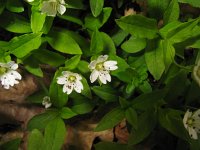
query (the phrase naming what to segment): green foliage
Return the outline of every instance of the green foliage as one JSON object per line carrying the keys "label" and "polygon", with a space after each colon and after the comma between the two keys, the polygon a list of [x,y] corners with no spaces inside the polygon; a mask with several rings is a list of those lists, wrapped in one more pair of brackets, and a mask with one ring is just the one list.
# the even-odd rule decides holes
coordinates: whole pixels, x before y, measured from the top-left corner
{"label": "green foliage", "polygon": [[99,132],[97,131],[101,131],[112,128],[119,123],[123,119],[125,114],[124,113],[123,109],[120,108],[120,107],[116,107],[118,108],[115,108],[104,116],[101,120],[98,125],[95,129],[94,131]]}

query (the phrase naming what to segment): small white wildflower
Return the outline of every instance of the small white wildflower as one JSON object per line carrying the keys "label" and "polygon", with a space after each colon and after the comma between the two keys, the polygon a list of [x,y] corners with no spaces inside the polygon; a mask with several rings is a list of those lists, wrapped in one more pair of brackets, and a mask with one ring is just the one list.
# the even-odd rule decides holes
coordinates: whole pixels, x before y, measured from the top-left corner
{"label": "small white wildflower", "polygon": [[193,113],[188,110],[187,111],[184,116],[183,121],[184,127],[188,130],[189,134],[192,139],[198,139],[198,133],[200,133],[200,109],[196,110],[198,111],[193,112]]}
{"label": "small white wildflower", "polygon": [[57,12],[62,15],[65,13],[66,9],[65,5],[66,5],[65,1],[63,0],[45,0],[47,1],[43,1],[41,11],[41,13],[46,13],[47,16],[54,16],[52,17],[56,16]]}
{"label": "small white wildflower", "polygon": [[18,66],[18,64],[17,64],[13,61],[6,63],[0,63],[0,80],[1,84],[5,89],[9,89],[11,87],[9,86],[14,86],[14,85],[19,83],[18,79],[19,80],[21,80],[22,76],[16,71],[14,70],[17,70]]}
{"label": "small white wildflower", "polygon": [[193,69],[193,75],[194,79],[199,85],[200,87],[200,59],[199,59],[197,64]]}
{"label": "small white wildflower", "polygon": [[46,96],[43,98],[42,105],[44,105],[46,109],[50,107],[51,107],[52,104],[49,96]]}
{"label": "small white wildflower", "polygon": [[98,79],[98,77],[100,81],[104,84],[105,84],[108,82],[106,81],[111,82],[111,77],[109,73],[114,70],[118,69],[117,62],[118,61],[108,60],[107,62],[108,56],[109,55],[102,55],[98,57],[97,60],[92,61],[89,65],[88,68],[89,66],[89,68],[92,72],[90,76],[90,79],[91,83],[92,83]]}
{"label": "small white wildflower", "polygon": [[63,75],[57,78],[57,83],[63,85],[63,92],[68,94],[69,95],[73,90],[74,89],[77,93],[81,93],[82,89],[83,91],[83,86],[82,81],[81,83],[82,78],[79,74],[68,71],[63,71],[62,74]]}

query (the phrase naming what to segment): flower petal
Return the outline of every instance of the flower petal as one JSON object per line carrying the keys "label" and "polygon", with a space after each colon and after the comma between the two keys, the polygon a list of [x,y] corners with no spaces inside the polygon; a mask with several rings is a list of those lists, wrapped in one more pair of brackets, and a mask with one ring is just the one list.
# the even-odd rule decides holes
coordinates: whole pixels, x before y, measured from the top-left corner
{"label": "flower petal", "polygon": [[198,140],[198,136],[197,133],[194,129],[190,127],[189,129],[188,127],[188,131],[191,138],[196,140],[197,138]]}
{"label": "flower petal", "polygon": [[77,93],[81,93],[81,92],[83,89],[83,85],[79,80],[75,82],[77,83],[74,84],[74,88]]}
{"label": "flower petal", "polygon": [[22,78],[22,76],[16,71],[13,70],[8,72],[10,75],[14,76],[15,79],[21,80]]}
{"label": "flower petal", "polygon": [[63,87],[63,92],[69,94],[67,95],[71,94],[72,91],[74,87],[73,86],[71,83],[67,82]]}
{"label": "flower petal", "polygon": [[188,126],[187,123],[188,118],[192,116],[192,111],[191,113],[188,109],[184,116],[183,121],[184,127],[187,129]]}
{"label": "flower petal", "polygon": [[67,8],[63,5],[59,4],[58,5],[57,11],[62,15],[65,13],[66,9]]}
{"label": "flower petal", "polygon": [[97,59],[97,63],[106,61],[108,59],[108,55],[100,55]]}
{"label": "flower petal", "polygon": [[107,83],[106,75],[104,73],[100,72],[99,74],[99,78],[102,83],[105,84]]}
{"label": "flower petal", "polygon": [[61,84],[66,84],[67,80],[66,82],[66,77],[60,76],[62,77],[58,77],[57,79],[57,83],[63,85]]}
{"label": "flower petal", "polygon": [[[42,13],[46,13],[48,17],[49,16],[56,16],[57,12],[57,10],[53,7],[51,3],[54,3],[52,2],[50,3],[49,1],[43,1],[41,11]],[[55,3],[57,3],[56,1]]]}
{"label": "flower petal", "polygon": [[107,81],[110,82],[111,82],[111,77],[108,71],[107,73],[106,71],[105,76]]}
{"label": "flower petal", "polygon": [[200,109],[199,109],[193,113],[192,117],[196,120],[200,120]]}
{"label": "flower petal", "polygon": [[88,66],[88,68],[92,70],[95,69],[97,62],[95,59],[93,62],[92,60]]}
{"label": "flower petal", "polygon": [[114,70],[118,69],[118,66],[115,65],[117,65],[117,61],[106,61],[105,63],[104,61],[104,66],[106,70]]}
{"label": "flower petal", "polygon": [[90,79],[91,83],[92,83],[97,80],[98,76],[99,76],[99,72],[97,70],[93,70],[92,74],[91,72]]}

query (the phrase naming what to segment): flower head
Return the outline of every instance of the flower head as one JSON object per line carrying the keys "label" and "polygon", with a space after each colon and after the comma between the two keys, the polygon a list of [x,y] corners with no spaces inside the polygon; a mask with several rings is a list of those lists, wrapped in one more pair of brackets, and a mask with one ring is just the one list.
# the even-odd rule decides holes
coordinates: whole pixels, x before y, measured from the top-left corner
{"label": "flower head", "polygon": [[83,91],[83,86],[82,81],[81,83],[82,78],[79,74],[68,71],[63,71],[62,74],[63,75],[57,78],[57,83],[63,85],[63,92],[69,94],[73,91],[73,88],[77,93],[81,93],[82,89]]}
{"label": "flower head", "polygon": [[11,87],[9,86],[14,86],[14,85],[19,83],[19,81],[17,81],[22,79],[20,78],[22,78],[20,74],[16,71],[14,70],[17,70],[18,66],[18,64],[17,64],[13,61],[6,63],[0,63],[0,80],[1,84],[5,89],[9,89]]}
{"label": "flower head", "polygon": [[91,83],[92,83],[98,79],[102,82],[101,83],[105,84],[108,82],[106,81],[111,82],[110,70],[111,71],[118,69],[117,62],[117,61],[110,60],[106,60],[108,59],[108,55],[102,55],[98,57],[97,60],[92,61],[89,65],[88,68],[89,66],[89,68],[92,72],[90,76],[90,79]]}
{"label": "flower head", "polygon": [[189,134],[192,139],[198,139],[198,133],[200,133],[200,109],[196,110],[198,111],[193,112],[193,113],[188,110],[187,111],[184,116],[183,121],[184,127],[188,130]]}
{"label": "flower head", "polygon": [[44,105],[46,109],[50,107],[51,107],[52,104],[49,96],[46,96],[43,98],[42,105]]}
{"label": "flower head", "polygon": [[57,12],[62,15],[65,13],[66,9],[65,4],[66,4],[64,0],[45,0],[47,1],[43,1],[41,11],[42,13],[46,13],[48,17],[49,16],[54,16],[52,17],[56,16]]}
{"label": "flower head", "polygon": [[200,87],[200,59],[199,59],[197,64],[193,69],[193,76],[195,80],[199,85]]}

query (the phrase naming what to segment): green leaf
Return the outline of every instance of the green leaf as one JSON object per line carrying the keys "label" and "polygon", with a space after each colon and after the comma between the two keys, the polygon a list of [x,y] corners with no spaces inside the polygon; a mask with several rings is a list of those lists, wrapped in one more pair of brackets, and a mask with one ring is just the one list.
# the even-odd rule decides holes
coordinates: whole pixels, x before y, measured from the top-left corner
{"label": "green leaf", "polygon": [[91,88],[94,93],[102,99],[106,101],[106,102],[110,102],[117,101],[118,99],[117,95],[117,91],[116,91],[112,88],[108,86],[94,86]]}
{"label": "green leaf", "polygon": [[199,21],[199,18],[196,19],[194,19],[187,22],[182,23],[175,21],[176,22],[172,22],[163,27],[160,31],[161,36],[165,39],[169,39],[173,45],[173,43],[178,43],[190,38],[194,33],[192,32],[193,30],[197,25]]}
{"label": "green leaf", "polygon": [[116,55],[112,55],[110,54],[108,58],[108,60],[112,60],[117,61],[117,63],[118,69],[111,72],[111,74],[117,77],[118,77],[118,75],[119,73],[125,71],[128,67],[129,69],[129,66],[126,61],[122,58]]}
{"label": "green leaf", "polygon": [[115,45],[113,41],[109,35],[103,32],[99,33],[101,34],[101,36],[103,43],[103,53],[110,54],[116,54],[116,50]]}
{"label": "green leaf", "polygon": [[76,113],[71,110],[71,109],[67,107],[64,107],[60,110],[60,114],[63,119],[68,119],[73,117],[77,115]]}
{"label": "green leaf", "polygon": [[16,37],[14,37],[14,38],[10,40],[9,44],[6,48],[10,50],[10,53],[14,54],[16,57],[21,58],[29,54],[32,50],[37,49],[40,47],[41,43],[41,35],[43,34],[39,33],[32,33],[30,34],[26,34]]}
{"label": "green leaf", "polygon": [[123,30],[119,29],[112,35],[112,39],[116,46],[119,46],[124,40],[128,35],[128,33]]}
{"label": "green leaf", "polygon": [[181,116],[182,112],[180,111],[169,108],[167,109],[159,109],[159,122],[163,128],[164,128],[174,135],[177,136],[182,139],[185,140],[189,141],[190,139],[189,135],[184,127],[182,118]]}
{"label": "green leaf", "polygon": [[147,81],[143,81],[143,83],[139,85],[139,89],[144,93],[148,93],[152,92],[152,88],[149,82]]}
{"label": "green leaf", "polygon": [[41,14],[41,12],[40,12],[38,7],[34,6],[32,6],[31,11],[32,9],[31,18],[31,28],[34,34],[35,33],[40,32],[43,28],[43,26],[45,22],[46,15],[45,14]]}
{"label": "green leaf", "polygon": [[166,72],[168,70],[172,62],[174,62],[175,53],[175,49],[171,43],[170,41],[166,40],[162,40],[161,42],[162,46],[160,48],[162,47],[163,49],[164,56],[165,70]]}
{"label": "green leaf", "polygon": [[132,102],[132,104],[131,104],[133,108],[137,110],[137,109],[140,110],[146,111],[146,110],[154,108],[156,105],[164,103],[163,102],[163,100],[162,100],[165,96],[167,91],[165,90],[154,90],[153,92],[149,93],[142,94],[134,99]]}
{"label": "green leaf", "polygon": [[133,128],[129,137],[128,144],[129,145],[134,145],[139,143],[145,139],[152,131],[154,128],[156,124],[156,117],[154,113],[155,112],[150,111],[146,111],[146,112],[140,115],[138,119],[138,127],[135,131]]}
{"label": "green leaf", "polygon": [[98,54],[103,51],[103,42],[102,37],[99,31],[98,30],[97,28],[93,33],[91,39],[91,41],[90,50],[91,54],[95,55],[93,54]]}
{"label": "green leaf", "polygon": [[27,149],[30,150],[42,150],[42,147],[44,143],[43,142],[43,136],[41,132],[37,129],[33,129],[35,130],[32,130],[28,137],[28,144]]}
{"label": "green leaf", "polygon": [[147,44],[147,46],[145,54],[145,59],[148,69],[155,79],[158,80],[160,79],[165,69],[164,59],[162,45],[160,44],[163,44],[159,41],[155,39],[150,41]]}
{"label": "green leaf", "polygon": [[148,14],[151,15],[149,16],[157,19],[161,19],[163,18],[163,14],[164,12],[167,8],[169,4],[170,0],[148,0],[147,2]]}
{"label": "green leaf", "polygon": [[194,7],[200,7],[200,1],[198,0],[177,0],[181,3],[187,3],[193,6]]}
{"label": "green leaf", "polygon": [[66,5],[67,8],[78,9],[85,9],[85,7],[82,0],[75,0],[77,1],[72,0],[68,0],[67,3],[67,7]]}
{"label": "green leaf", "polygon": [[121,18],[116,20],[117,25],[125,31],[132,34],[133,35],[137,38],[146,38],[151,39],[156,37],[157,35],[158,30],[157,29],[157,25],[156,20],[145,17],[141,15],[131,15],[122,17]]}
{"label": "green leaf", "polygon": [[57,117],[59,116],[59,112],[56,110],[57,111],[53,110],[48,110],[50,111],[47,111],[44,113],[37,115],[36,115],[32,118],[31,119],[28,123],[27,127],[29,131],[30,130],[31,132],[31,130],[36,129],[42,130],[46,127],[49,122],[53,120]]}
{"label": "green leaf", "polygon": [[93,16],[95,17],[99,16],[103,8],[104,2],[104,0],[90,0],[90,6]]}
{"label": "green leaf", "polygon": [[39,60],[41,62],[45,64],[48,64],[52,66],[57,67],[63,64],[64,64],[65,60],[65,57],[57,53],[53,52],[49,50],[43,49],[39,49],[33,52],[33,56]]}
{"label": "green leaf", "polygon": [[122,144],[115,142],[98,142],[98,143],[94,145],[95,149],[96,150],[127,150],[127,145],[126,144]]}
{"label": "green leaf", "polygon": [[50,94],[51,101],[53,104],[55,106],[59,108],[63,107],[67,102],[68,100],[68,95],[65,93],[63,93],[63,85],[58,85],[57,82],[57,77],[61,75],[62,70],[57,70],[55,74],[52,82],[51,83],[49,91],[49,96]]}
{"label": "green leaf", "polygon": [[24,64],[27,71],[28,71],[34,75],[38,76],[39,77],[43,77],[43,73],[40,67],[38,62],[35,58],[30,56],[31,57],[29,57],[24,60]]}
{"label": "green leaf", "polygon": [[80,72],[85,73],[91,72],[90,71],[88,67],[89,63],[87,61],[81,60],[78,65],[77,68]]}
{"label": "green leaf", "polygon": [[43,98],[48,95],[46,94],[48,93],[43,92],[45,91],[39,90],[41,91],[36,92],[33,94],[27,97],[27,99],[26,99],[28,102],[40,104],[41,106]]}
{"label": "green leaf", "polygon": [[101,13],[98,17],[94,17],[90,14],[85,17],[85,28],[87,28],[94,31],[96,30],[96,27],[98,29],[102,27],[107,21],[111,14],[112,8],[108,7],[107,7],[103,8],[103,9]]}
{"label": "green leaf", "polygon": [[138,119],[136,111],[131,107],[130,107],[126,109],[125,112],[125,116],[128,122],[136,129],[138,128]]}
{"label": "green leaf", "polygon": [[[76,113],[79,114],[83,114],[91,112],[95,106],[94,103],[94,101],[92,101],[83,96],[79,94],[75,94],[77,95],[73,97],[71,110]],[[70,96],[72,96],[71,94]]]}
{"label": "green leaf", "polygon": [[146,39],[140,38],[135,38],[133,35],[128,41],[124,42],[121,46],[122,49],[128,53],[136,53],[142,50],[146,47]]}
{"label": "green leaf", "polygon": [[4,10],[6,5],[6,0],[0,0],[0,13],[1,15]]}
{"label": "green leaf", "polygon": [[172,0],[169,5],[164,14],[164,24],[166,24],[170,22],[177,21],[179,17],[180,10],[179,5],[177,0]]}
{"label": "green leaf", "polygon": [[6,7],[9,11],[19,13],[19,12],[23,12],[24,10],[23,4],[22,4],[21,0],[7,0]]}
{"label": "green leaf", "polygon": [[52,17],[46,16],[45,22],[44,22],[43,26],[42,31],[44,34],[48,34],[48,33],[50,30],[53,24],[54,17]]}
{"label": "green leaf", "polygon": [[82,75],[82,80],[81,81],[83,85],[84,88],[83,89],[81,93],[83,95],[90,99],[92,99],[92,96],[90,86],[89,86],[87,81]]}
{"label": "green leaf", "polygon": [[48,150],[60,150],[64,142],[64,141],[66,134],[66,130],[65,123],[59,118],[54,120],[53,120],[46,126],[44,136],[45,149]]}
{"label": "green leaf", "polygon": [[82,55],[76,55],[74,56],[65,62],[65,68],[68,70],[72,70],[76,68],[79,63],[81,56]]}
{"label": "green leaf", "polygon": [[46,38],[49,44],[56,50],[63,53],[72,54],[82,54],[82,52],[79,46],[76,41],[65,32],[60,31],[60,32],[54,30],[50,32]]}
{"label": "green leaf", "polygon": [[18,150],[21,142],[21,139],[17,138],[17,139],[12,140],[2,144],[1,146],[0,144],[0,149],[3,150]]}
{"label": "green leaf", "polygon": [[58,15],[59,18],[72,22],[77,24],[83,26],[83,23],[81,19],[77,18],[77,16],[73,16],[69,14],[65,15]]}
{"label": "green leaf", "polygon": [[106,130],[112,128],[120,122],[124,118],[125,114],[124,115],[124,110],[119,107],[118,107],[116,108],[115,108],[104,116],[101,120],[97,126],[97,127],[93,130],[97,132],[100,131]]}
{"label": "green leaf", "polygon": [[31,32],[30,24],[27,19],[17,14],[10,13],[8,12],[3,12],[5,13],[1,14],[0,19],[0,27],[1,27],[8,31],[16,33],[27,33]]}

